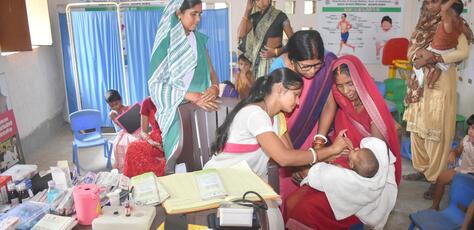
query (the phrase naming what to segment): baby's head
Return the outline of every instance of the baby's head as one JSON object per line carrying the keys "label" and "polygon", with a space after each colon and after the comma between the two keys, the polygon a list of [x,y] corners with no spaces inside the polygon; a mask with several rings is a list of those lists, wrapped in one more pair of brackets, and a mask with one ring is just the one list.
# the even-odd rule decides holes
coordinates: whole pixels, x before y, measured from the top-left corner
{"label": "baby's head", "polygon": [[361,148],[356,150],[352,150],[349,154],[349,164],[352,169],[362,177],[371,178],[376,174],[379,168],[379,164],[377,159],[374,154],[370,149],[366,148]]}
{"label": "baby's head", "polygon": [[[451,1],[449,0],[442,0],[442,7],[451,7],[447,11],[446,13],[453,17],[459,16],[463,11],[464,10],[464,6],[463,2],[459,0],[455,0],[454,3],[453,2],[451,6],[446,5],[451,3]],[[444,12],[441,12],[441,16],[444,17]]]}

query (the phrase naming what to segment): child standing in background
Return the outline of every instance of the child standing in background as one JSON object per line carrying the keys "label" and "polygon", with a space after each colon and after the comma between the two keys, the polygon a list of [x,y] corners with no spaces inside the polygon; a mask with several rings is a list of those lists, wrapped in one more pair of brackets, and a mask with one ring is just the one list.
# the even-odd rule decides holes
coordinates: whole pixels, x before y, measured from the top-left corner
{"label": "child standing in background", "polygon": [[251,69],[252,64],[249,59],[244,56],[244,54],[241,54],[238,58],[239,72],[236,77],[235,82],[236,87],[239,97],[241,100],[245,98],[249,95],[250,89],[253,83],[254,79],[252,74]]}
{"label": "child standing in background", "polygon": [[139,131],[138,129],[134,134],[127,133],[127,131],[120,128],[116,120],[117,117],[124,112],[130,107],[123,105],[121,96],[118,91],[114,90],[110,90],[106,92],[105,99],[109,106],[111,110],[109,114],[109,117],[113,122],[114,127],[118,135],[115,138],[112,151],[113,151],[114,161],[113,168],[117,168],[120,172],[123,170],[124,164],[125,154],[130,143],[138,139]]}

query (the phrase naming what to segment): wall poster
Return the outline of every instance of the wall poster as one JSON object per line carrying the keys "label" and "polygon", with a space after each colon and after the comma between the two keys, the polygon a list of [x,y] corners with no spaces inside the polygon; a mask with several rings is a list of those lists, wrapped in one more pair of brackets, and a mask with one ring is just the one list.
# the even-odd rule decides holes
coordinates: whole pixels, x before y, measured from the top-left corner
{"label": "wall poster", "polygon": [[8,96],[9,96],[7,88],[5,72],[0,75],[0,172],[2,172],[19,162],[23,163],[24,159],[22,150],[18,131],[14,115]]}
{"label": "wall poster", "polygon": [[388,39],[402,36],[403,14],[404,0],[318,0],[318,18],[317,29],[322,35],[326,49],[331,51],[338,55],[353,54],[357,56],[365,63],[380,63],[381,59],[383,46]]}

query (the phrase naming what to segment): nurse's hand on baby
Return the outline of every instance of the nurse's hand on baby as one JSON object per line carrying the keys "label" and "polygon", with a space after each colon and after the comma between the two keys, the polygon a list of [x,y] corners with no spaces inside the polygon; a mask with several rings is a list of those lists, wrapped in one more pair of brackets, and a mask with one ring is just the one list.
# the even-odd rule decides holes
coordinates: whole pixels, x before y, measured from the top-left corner
{"label": "nurse's hand on baby", "polygon": [[[341,130],[331,146],[325,148],[330,148],[333,155],[326,159],[320,159],[318,154],[318,158],[317,162],[326,162],[330,163],[335,159],[341,156],[341,155],[345,155],[349,154],[349,151],[354,149],[351,140],[347,138],[346,134],[347,130],[348,129],[343,129],[345,130]],[[310,167],[300,167],[296,169],[296,170],[292,175],[292,179],[295,183],[299,184],[308,174]],[[317,150],[316,148],[316,154],[317,152],[318,148]]]}
{"label": "nurse's hand on baby", "polygon": [[351,140],[346,136],[347,129],[344,129],[339,132],[336,138],[333,143],[329,148],[332,148],[333,155],[329,158],[333,158],[336,157],[336,158],[341,155],[346,155],[350,152],[348,151],[353,149],[353,146]]}

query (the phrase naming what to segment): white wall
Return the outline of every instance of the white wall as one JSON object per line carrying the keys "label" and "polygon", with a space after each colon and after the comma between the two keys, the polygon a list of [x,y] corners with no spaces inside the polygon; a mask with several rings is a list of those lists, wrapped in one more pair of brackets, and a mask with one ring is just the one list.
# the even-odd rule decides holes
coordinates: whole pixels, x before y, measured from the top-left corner
{"label": "white wall", "polygon": [[41,47],[29,52],[22,52],[4,57],[0,57],[0,69],[6,76],[9,95],[9,99],[12,105],[20,135],[20,137],[25,137],[29,135],[43,122],[53,117],[63,110],[65,97],[62,77],[58,72],[58,65],[56,60],[54,47]]}
{"label": "white wall", "polygon": [[[55,6],[58,1],[49,0],[49,10],[53,32],[53,46],[42,46],[31,51],[18,53],[7,56],[0,56],[0,72],[6,79],[9,97],[15,116],[19,133],[21,138],[34,138],[32,134],[37,135],[36,131],[42,126],[55,127],[62,121],[52,121],[54,118],[61,117],[65,110],[66,101],[64,79],[62,72],[62,65],[57,59],[59,39],[57,35],[59,26]],[[55,125],[50,125],[51,122],[55,122]],[[39,141],[32,141],[33,144]]]}

